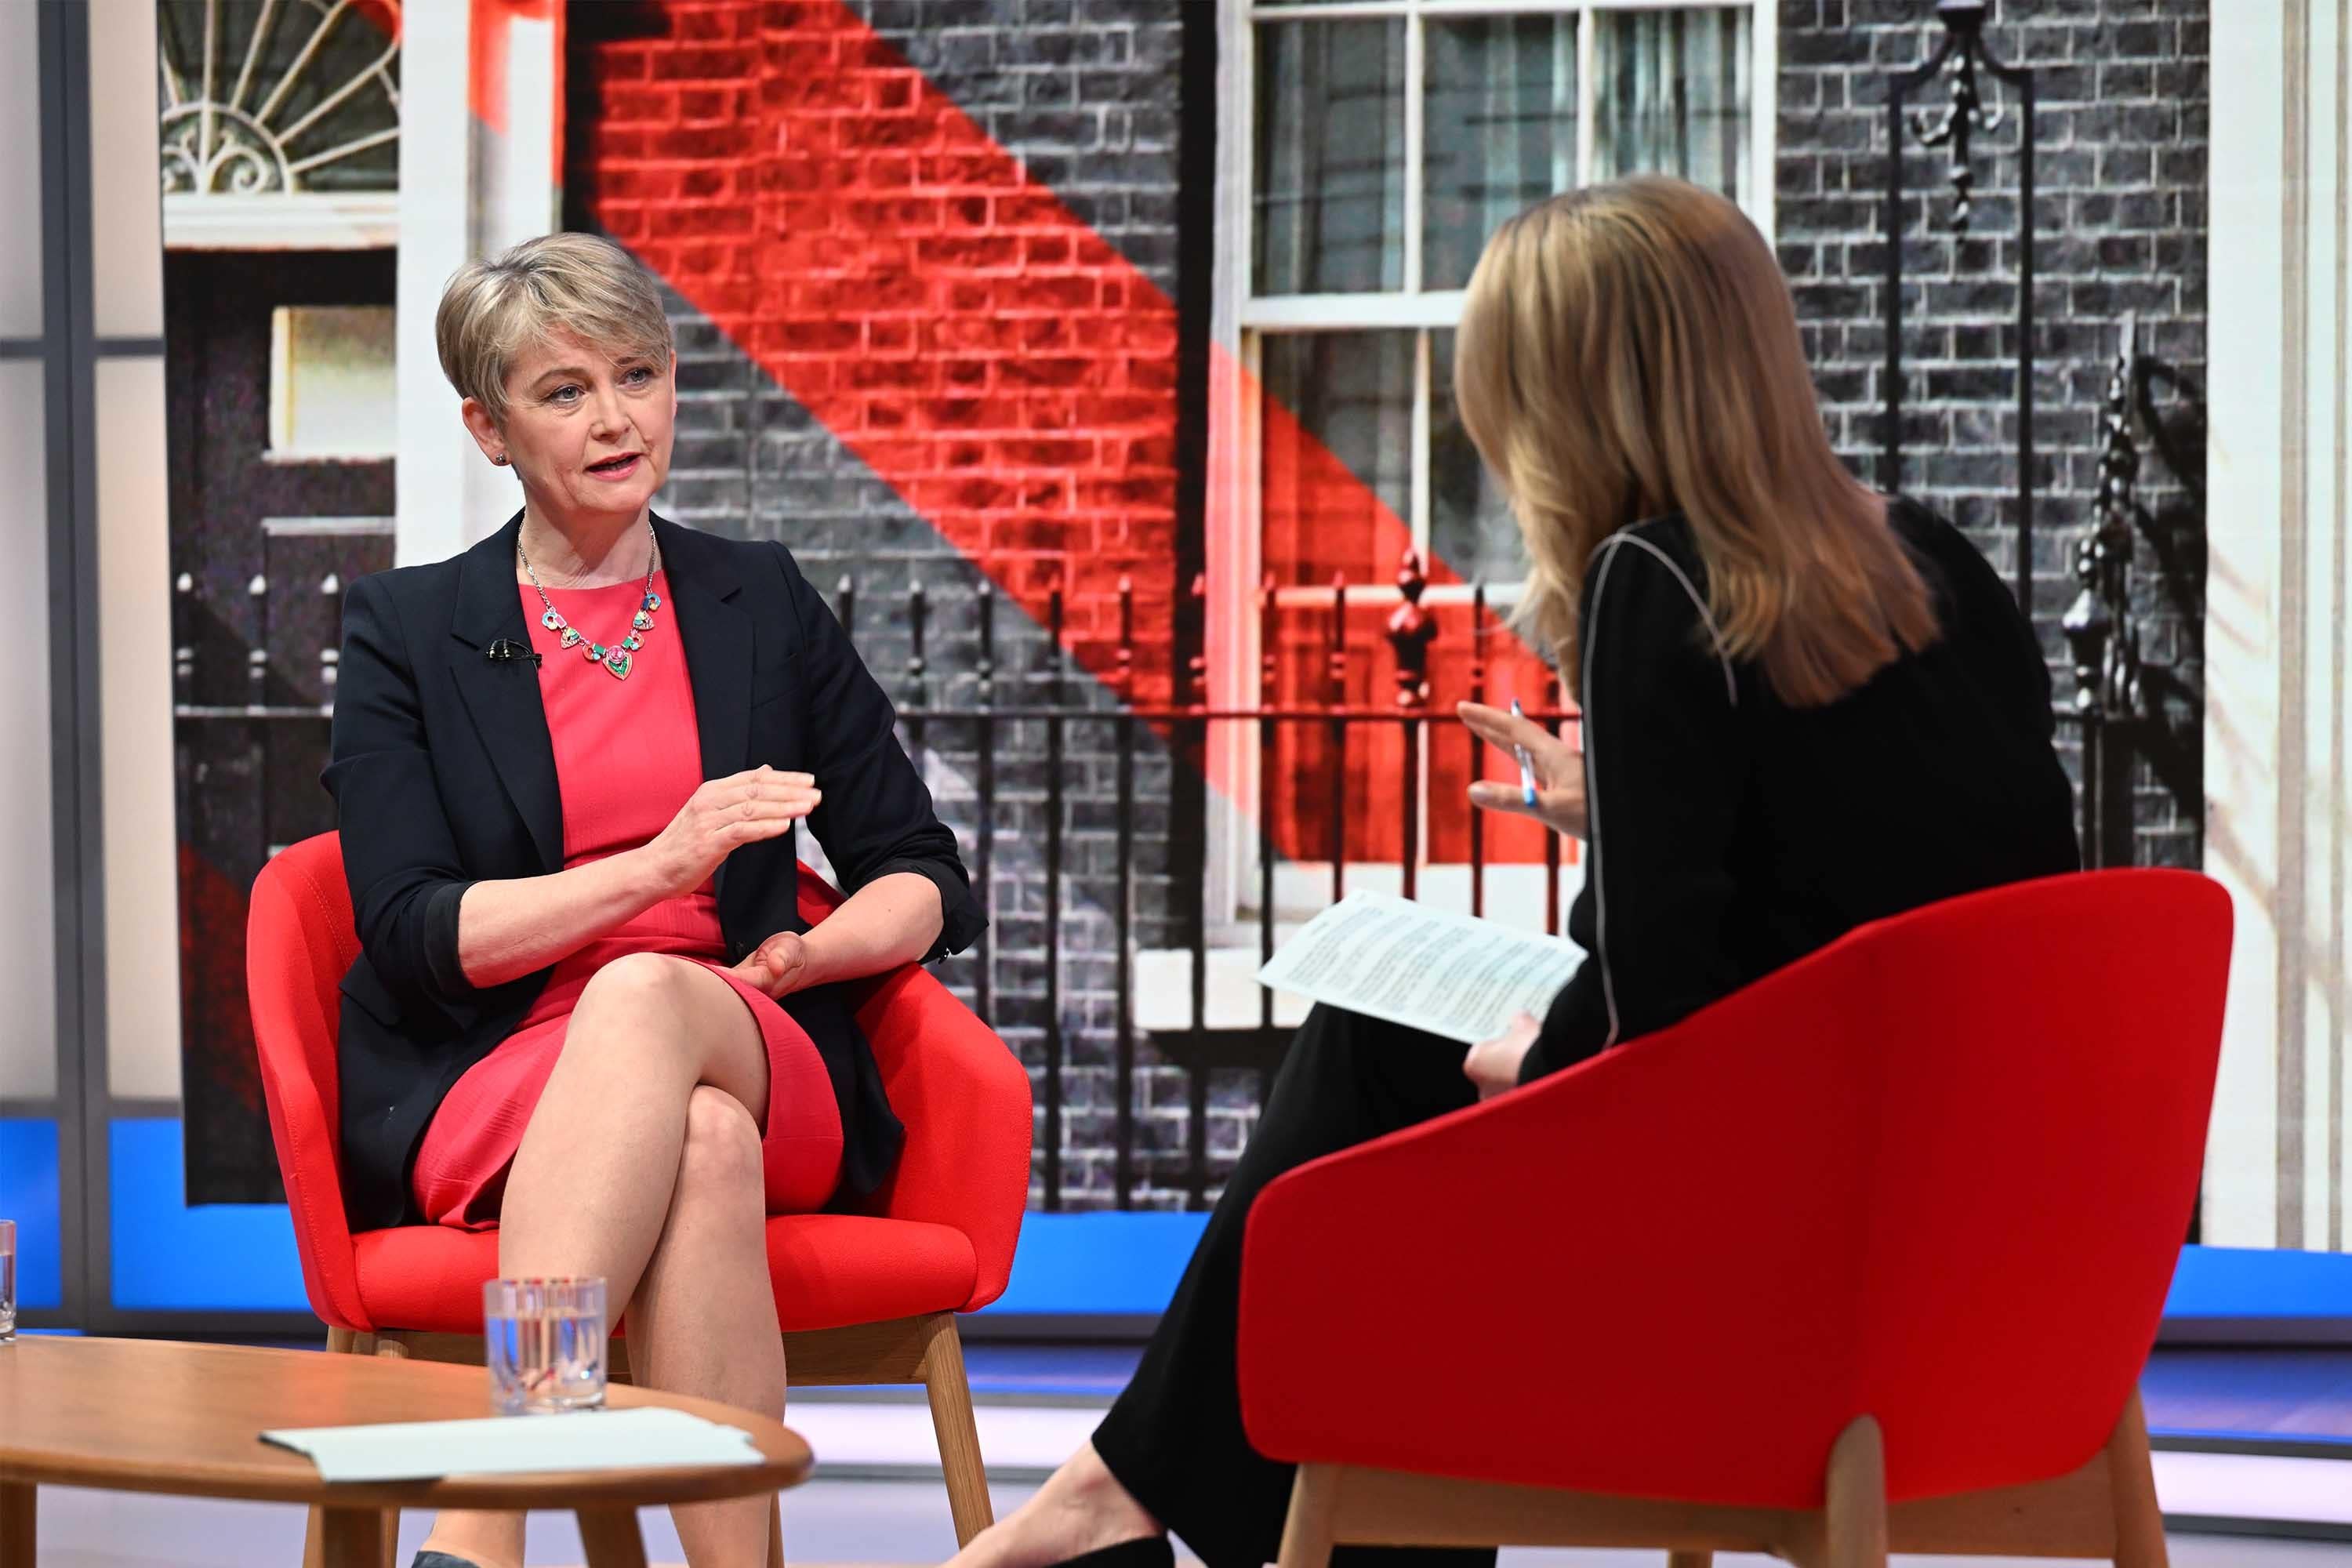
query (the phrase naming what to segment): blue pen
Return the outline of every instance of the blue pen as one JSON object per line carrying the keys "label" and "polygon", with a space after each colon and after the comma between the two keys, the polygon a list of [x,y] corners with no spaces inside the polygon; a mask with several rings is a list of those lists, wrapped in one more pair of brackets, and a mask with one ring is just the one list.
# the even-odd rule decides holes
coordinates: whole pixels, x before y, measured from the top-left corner
{"label": "blue pen", "polygon": [[[1513,749],[1519,769],[1524,804],[1531,808],[1538,803],[1531,756],[1527,748],[1514,743]],[[1510,704],[1510,713],[1515,718],[1525,718],[1519,700],[1514,698]]]}

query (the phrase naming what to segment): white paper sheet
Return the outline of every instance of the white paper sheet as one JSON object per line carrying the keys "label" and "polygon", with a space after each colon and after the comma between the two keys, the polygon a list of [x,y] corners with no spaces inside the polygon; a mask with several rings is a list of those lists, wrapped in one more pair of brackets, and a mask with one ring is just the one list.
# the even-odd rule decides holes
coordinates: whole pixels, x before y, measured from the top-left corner
{"label": "white paper sheet", "polygon": [[1580,950],[1564,939],[1513,930],[1476,917],[1436,910],[1392,895],[1360,890],[1321,912],[1279,949],[1258,973],[1262,984],[1472,1045],[1502,1033],[1517,1011],[1539,1016],[1580,963]]}
{"label": "white paper sheet", "polygon": [[748,1433],[670,1408],[643,1407],[448,1421],[267,1430],[260,1438],[311,1457],[326,1481],[375,1481],[429,1479],[446,1476],[758,1464],[762,1458]]}

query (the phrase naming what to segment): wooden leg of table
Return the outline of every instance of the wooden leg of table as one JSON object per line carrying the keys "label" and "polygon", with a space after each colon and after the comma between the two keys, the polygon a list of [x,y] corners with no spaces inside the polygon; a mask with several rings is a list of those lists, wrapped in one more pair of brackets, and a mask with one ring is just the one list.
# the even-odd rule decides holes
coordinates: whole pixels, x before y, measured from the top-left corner
{"label": "wooden leg of table", "polygon": [[1339,1471],[1335,1466],[1302,1465],[1297,1469],[1279,1551],[1278,1568],[1328,1568],[1334,1542]]}
{"label": "wooden leg of table", "polygon": [[921,1366],[959,1545],[967,1545],[992,1522],[992,1512],[958,1331],[952,1314],[941,1313],[934,1321]]}
{"label": "wooden leg of table", "polygon": [[384,1513],[381,1510],[332,1508],[316,1510],[320,1524],[323,1568],[380,1568],[386,1550],[383,1536]]}
{"label": "wooden leg of table", "polygon": [[766,1559],[767,1568],[786,1568],[782,1541],[781,1492],[772,1498],[768,1551]]}
{"label": "wooden leg of table", "polygon": [[581,1509],[576,1515],[585,1551],[587,1568],[647,1568],[644,1546],[635,1509]]}
{"label": "wooden leg of table", "polygon": [[1826,1475],[1825,1535],[1827,1568],[1886,1568],[1888,1542],[1888,1526],[1883,1439],[1879,1425],[1872,1415],[1858,1416],[1841,1436],[1832,1448]]}
{"label": "wooden leg of table", "polygon": [[36,1563],[37,1530],[37,1488],[29,1482],[0,1482],[0,1563],[32,1564]]}
{"label": "wooden leg of table", "polygon": [[1671,1551],[1668,1559],[1669,1568],[1712,1568],[1713,1555],[1710,1551]]}

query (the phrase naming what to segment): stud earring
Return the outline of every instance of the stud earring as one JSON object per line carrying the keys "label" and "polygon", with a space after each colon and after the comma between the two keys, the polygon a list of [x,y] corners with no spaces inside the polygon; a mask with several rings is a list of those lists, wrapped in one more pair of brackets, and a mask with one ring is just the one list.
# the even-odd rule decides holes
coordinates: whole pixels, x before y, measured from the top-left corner
{"label": "stud earring", "polygon": [[503,453],[492,457],[490,460],[497,466],[504,467],[509,466],[509,459]]}

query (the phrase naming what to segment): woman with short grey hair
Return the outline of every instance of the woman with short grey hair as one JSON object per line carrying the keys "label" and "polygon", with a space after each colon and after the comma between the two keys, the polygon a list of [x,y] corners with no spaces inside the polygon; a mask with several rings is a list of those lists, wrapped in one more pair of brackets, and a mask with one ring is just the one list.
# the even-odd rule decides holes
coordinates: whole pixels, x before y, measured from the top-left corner
{"label": "woman with short grey hair", "polygon": [[[903,1137],[842,983],[961,950],[984,926],[950,832],[896,738],[893,709],[782,542],[736,541],[677,526],[650,510],[669,468],[677,401],[672,333],[654,279],[620,247],[592,236],[561,233],[525,242],[453,278],[436,321],[440,359],[482,458],[520,479],[523,506],[492,536],[453,559],[359,579],[349,591],[329,769],[362,952],[344,982],[340,1048],[343,1173],[353,1229],[419,1223],[497,1231],[503,1276],[603,1276],[642,1384],[781,1414],[786,1376],[765,1249],[765,1216],[861,1198],[887,1177]],[[745,1500],[678,1508],[678,1533],[695,1564],[763,1561],[768,1506]],[[504,1568],[522,1562],[522,1516],[443,1514],[417,1563]],[[801,914],[794,846],[805,822],[850,895],[817,925]]]}

